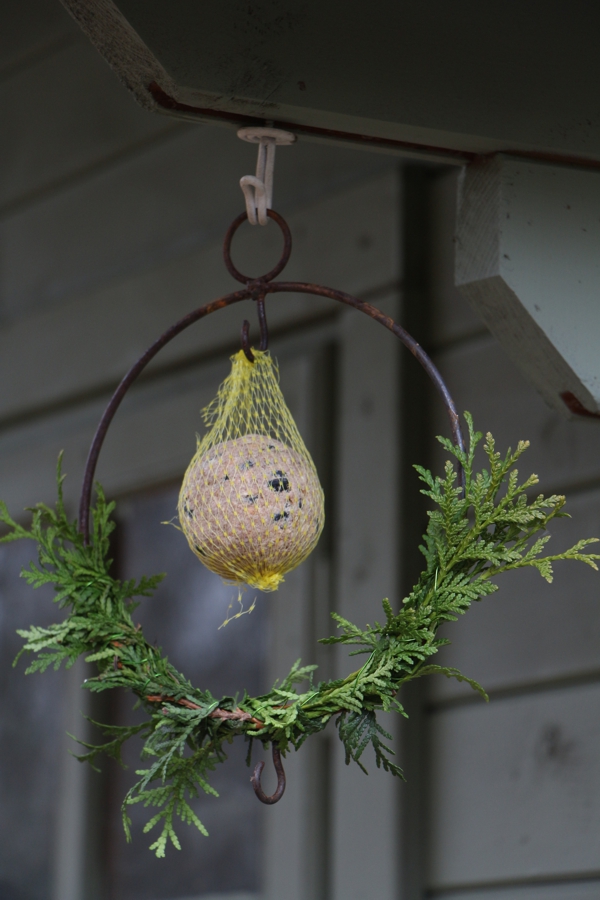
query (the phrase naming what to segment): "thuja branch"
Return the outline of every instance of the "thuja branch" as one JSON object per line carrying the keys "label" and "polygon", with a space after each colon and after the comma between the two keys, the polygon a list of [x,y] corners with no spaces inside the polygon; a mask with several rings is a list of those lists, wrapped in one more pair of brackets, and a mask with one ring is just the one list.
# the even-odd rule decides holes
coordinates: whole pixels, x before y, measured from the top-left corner
{"label": "thuja branch", "polygon": [[[486,697],[482,687],[455,669],[436,665],[430,660],[444,642],[435,636],[440,625],[463,614],[470,605],[497,590],[496,576],[514,568],[535,567],[544,579],[551,582],[553,562],[574,559],[596,568],[598,556],[585,549],[597,539],[583,539],[561,554],[542,556],[552,519],[563,516],[564,496],[530,498],[536,475],[519,484],[515,465],[529,444],[523,442],[501,457],[488,433],[484,445],[489,468],[474,473],[474,452],[481,439],[468,414],[469,450],[464,454],[443,438],[440,443],[465,468],[465,492],[457,485],[454,467],[449,461],[441,478],[418,466],[424,493],[433,503],[421,549],[426,564],[419,579],[396,613],[387,599],[383,601],[384,620],[362,628],[334,614],[340,633],[322,641],[326,644],[342,643],[354,648],[350,654],[366,654],[365,663],[343,679],[313,684],[314,667],[295,664],[289,674],[266,695],[216,698],[209,691],[194,687],[163,655],[160,649],[148,644],[132,617],[139,600],[153,592],[163,576],[121,582],[110,574],[109,542],[114,504],[107,504],[100,486],[92,515],[93,529],[88,546],[65,514],[59,459],[57,504],[54,509],[42,504],[34,508],[31,526],[26,529],[11,518],[5,505],[0,503],[0,520],[8,529],[3,542],[26,538],[36,541],[39,560],[21,573],[33,587],[52,583],[57,604],[67,612],[62,621],[45,628],[34,626],[18,633],[25,639],[22,652],[33,656],[27,673],[72,665],[80,655],[97,666],[97,674],[85,682],[85,688],[97,692],[119,687],[131,690],[148,715],[146,721],[136,726],[101,726],[107,739],[100,745],[83,744],[87,751],[79,758],[94,763],[101,752],[120,759],[123,744],[134,735],[142,736],[144,768],[123,802],[123,822],[129,837],[128,807],[138,802],[157,808],[144,829],[163,826],[152,848],[163,857],[168,840],[180,847],[174,827],[176,817],[206,833],[189,802],[201,792],[216,794],[209,782],[211,772],[226,759],[226,746],[238,735],[249,741],[249,759],[253,741],[274,742],[284,754],[324,728],[334,717],[347,759],[363,767],[363,752],[371,744],[377,766],[403,777],[376,714],[393,710],[405,715],[397,695],[403,684],[415,678],[437,673],[466,682]],[[296,685],[308,682],[308,689],[300,693]]]}

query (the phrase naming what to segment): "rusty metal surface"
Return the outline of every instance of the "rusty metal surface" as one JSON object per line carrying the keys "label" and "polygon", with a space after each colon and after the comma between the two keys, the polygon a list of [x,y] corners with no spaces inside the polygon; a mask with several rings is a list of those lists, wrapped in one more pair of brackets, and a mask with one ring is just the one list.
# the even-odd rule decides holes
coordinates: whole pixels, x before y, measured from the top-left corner
{"label": "rusty metal surface", "polygon": [[[343,131],[274,118],[269,120],[276,127],[289,130],[300,136],[344,142],[367,148],[378,149],[410,158],[421,158],[459,166],[495,156],[499,151],[509,156],[552,164],[575,166],[595,170],[600,169],[600,161],[584,153],[578,155],[573,153],[523,148],[514,150],[507,146],[502,146],[492,150],[473,151],[372,135],[349,131]],[[168,95],[155,81],[146,88],[160,109],[182,114],[189,119],[197,117],[198,121],[211,122],[228,122],[235,126],[264,125],[265,119],[254,116],[189,105],[180,102]]]}
{"label": "rusty metal surface", "polygon": [[579,416],[593,418],[600,418],[600,413],[588,410],[573,393],[569,391],[565,391],[560,395],[564,403],[571,413]]}
{"label": "rusty metal surface", "polygon": [[267,216],[278,225],[283,235],[284,245],[281,256],[275,266],[267,273],[256,279],[241,273],[234,264],[231,257],[231,246],[233,238],[238,229],[247,219],[247,213],[243,212],[234,220],[228,229],[224,239],[223,254],[225,266],[234,279],[246,285],[250,295],[255,299],[264,294],[264,285],[282,272],[290,258],[292,247],[292,237],[289,227],[283,217],[272,209],[267,209]]}
{"label": "rusty metal surface", "polygon": [[[378,149],[411,157],[423,157],[443,163],[461,165],[472,161],[480,155],[474,152],[412,141],[389,138],[350,131],[314,126],[299,122],[273,119],[273,126],[292,131],[295,134],[312,138],[344,142],[374,149]],[[154,80],[147,87],[148,93],[160,109],[207,122],[226,122],[236,126],[263,126],[266,120],[257,116],[192,105],[181,102],[172,97]]]}

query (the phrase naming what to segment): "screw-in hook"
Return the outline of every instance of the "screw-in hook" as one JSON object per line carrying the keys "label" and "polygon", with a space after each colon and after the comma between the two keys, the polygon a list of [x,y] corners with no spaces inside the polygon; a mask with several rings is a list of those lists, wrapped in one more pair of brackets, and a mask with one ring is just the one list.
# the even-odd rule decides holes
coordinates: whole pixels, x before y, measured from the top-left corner
{"label": "screw-in hook", "polygon": [[272,208],[273,185],[273,178],[276,146],[295,143],[296,137],[293,133],[272,127],[262,127],[250,126],[238,130],[237,135],[243,140],[259,145],[256,171],[256,175],[241,177],[240,184],[245,198],[248,221],[252,224],[267,225],[269,220],[268,211]]}
{"label": "screw-in hook", "polygon": [[277,803],[283,795],[286,787],[286,779],[283,767],[279,748],[273,742],[272,747],[272,753],[273,761],[277,777],[277,787],[275,791],[272,795],[266,795],[262,789],[261,782],[261,777],[265,763],[262,761],[257,764],[251,777],[251,782],[256,795],[262,803],[270,805]]}
{"label": "screw-in hook", "polygon": [[249,362],[253,363],[255,362],[255,358],[250,347],[249,332],[250,324],[248,320],[244,320],[241,331],[241,338],[242,348],[245,355]]}

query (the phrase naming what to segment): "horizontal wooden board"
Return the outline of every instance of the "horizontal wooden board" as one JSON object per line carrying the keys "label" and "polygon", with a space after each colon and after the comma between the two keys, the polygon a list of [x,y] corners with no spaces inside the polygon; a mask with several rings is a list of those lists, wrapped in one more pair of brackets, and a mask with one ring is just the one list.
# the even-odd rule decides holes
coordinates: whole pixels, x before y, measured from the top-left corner
{"label": "horizontal wooden board", "polygon": [[[260,896],[256,894],[244,892],[243,893],[237,892],[233,893],[229,892],[226,896],[227,900],[261,900]],[[223,893],[217,894],[204,894],[200,897],[196,896],[193,897],[177,898],[177,900],[223,900]]]}
{"label": "horizontal wooden board", "polygon": [[[203,432],[200,410],[214,397],[217,386],[230,370],[228,356],[225,352],[218,361],[186,369],[133,388],[125,399],[114,420],[104,446],[98,468],[98,478],[111,496],[132,491],[181,477],[195,450],[197,432]],[[59,452],[64,449],[65,495],[71,509],[76,509],[84,466],[91,440],[108,398],[102,398],[33,421],[0,435],[0,498],[6,502],[13,515],[19,515],[24,507],[41,501],[53,503],[56,495],[55,466]],[[286,384],[286,360],[300,352],[301,342],[273,340],[272,351],[282,360],[282,383]],[[289,407],[294,411],[294,382],[286,385]],[[314,330],[310,338],[311,342],[319,342],[319,330]]]}
{"label": "horizontal wooden board", "polygon": [[600,684],[594,684],[529,696],[439,712],[430,719],[431,768],[429,781],[430,847],[429,887],[438,889],[539,877],[551,878],[584,875],[599,877],[598,843],[600,836]]}
{"label": "horizontal wooden board", "polygon": [[600,881],[594,879],[579,881],[567,881],[556,883],[546,883],[526,885],[510,885],[503,887],[488,889],[484,888],[464,891],[435,892],[430,896],[446,900],[596,900],[600,895]]}
{"label": "horizontal wooden board", "polygon": [[[129,107],[113,110],[109,93],[103,97],[107,117],[123,117],[123,128],[94,137],[93,128],[102,128],[99,113],[88,113],[90,134],[56,130],[66,166],[72,154],[82,155],[84,138],[90,145],[89,152],[99,156],[109,152],[111,140],[133,140],[141,128],[133,128],[140,115],[159,142],[98,171],[93,176],[18,212],[1,223],[2,265],[0,284],[4,316],[11,319],[61,303],[70,297],[82,297],[103,286],[195,252],[215,241],[221,241],[229,224],[245,207],[238,179],[255,170],[256,148],[239,140],[233,131],[217,127],[170,125],[169,120],[135,109],[129,126]],[[324,198],[394,165],[390,158],[322,145],[301,143],[291,148],[280,148],[277,156],[274,207],[286,215],[301,207],[322,202]],[[31,140],[21,158],[15,161],[25,172],[37,172]],[[362,228],[367,242],[373,225],[357,209],[356,226]],[[79,117],[75,103],[64,115]],[[124,91],[121,102],[132,103]]]}
{"label": "horizontal wooden board", "polygon": [[[0,83],[0,115],[5,126],[0,151],[0,216],[8,204],[15,204],[92,166],[151,136],[173,128],[172,124],[139,108],[95,50],[83,38],[66,45],[51,55],[38,59]],[[60,229],[60,223],[54,220],[53,229]]]}
{"label": "horizontal wooden board", "polygon": [[[31,316],[0,329],[0,379],[5,387],[0,398],[0,420],[115,384],[134,361],[165,328],[192,309],[238,287],[223,266],[220,241],[192,253],[152,267],[148,261],[142,273],[121,279],[81,299],[74,299],[53,310]],[[397,178],[395,169],[289,216],[294,242],[293,256],[284,274],[288,279],[311,279],[357,294],[372,292],[397,280]],[[217,314],[176,339],[160,356],[161,366],[237,343],[242,318],[251,318],[253,335],[257,332],[251,300],[239,307]],[[245,235],[253,244],[244,246],[243,234],[234,246],[234,260],[242,270],[251,266],[254,274],[270,269],[281,250],[280,232],[271,226]],[[323,299],[287,295],[267,301],[269,321],[273,330],[331,313],[337,304]],[[365,327],[378,327],[365,321]]]}
{"label": "horizontal wooden board", "polygon": [[[600,673],[600,574],[580,562],[556,562],[554,582],[550,585],[534,570],[524,570],[507,573],[497,579],[498,592],[476,604],[457,622],[446,625],[440,633],[453,642],[441,650],[437,660],[440,664],[456,667],[491,690],[503,689]],[[566,506],[572,518],[556,520],[550,529],[554,537],[547,546],[547,553],[560,552],[584,537],[600,536],[600,492],[596,490],[576,497]],[[471,688],[455,681],[437,677],[430,679],[430,698],[437,703],[449,698],[469,694]],[[589,549],[600,553],[599,545]]]}
{"label": "horizontal wooden board", "polygon": [[[126,399],[110,431],[100,461],[98,476],[111,495],[181,476],[194,451],[196,430],[201,426],[199,411],[211,398],[221,377],[227,373],[227,363],[224,359],[212,372],[188,372],[182,377],[171,378],[132,392]],[[64,470],[67,474],[66,497],[72,509],[77,501],[84,464],[91,439],[106,402],[104,398],[88,405],[46,418],[41,418],[25,427],[8,432],[0,442],[0,452],[3,462],[0,478],[0,496],[16,514],[25,506],[40,501],[53,502],[56,492],[53,482],[56,457],[61,449],[65,451]]]}
{"label": "horizontal wooden board", "polygon": [[12,73],[16,67],[26,66],[31,60],[46,52],[50,52],[52,47],[67,36],[79,37],[75,23],[60,3],[46,0],[6,0],[3,4],[2,28],[0,32],[0,79]]}
{"label": "horizontal wooden board", "polygon": [[[531,446],[523,458],[519,467],[524,476],[534,471],[540,477],[540,490],[545,493],[568,491],[569,487],[590,483],[600,478],[600,420],[582,418],[570,421],[548,407],[508,358],[492,337],[485,336],[436,355],[436,361],[447,382],[459,411],[469,410],[473,414],[476,427],[483,432],[492,431],[500,450],[515,446],[520,439],[530,440]],[[437,396],[434,401],[434,434],[449,433],[446,414]],[[439,452],[436,457],[436,467],[440,467],[445,457]],[[483,466],[483,457],[480,453],[480,461]]]}

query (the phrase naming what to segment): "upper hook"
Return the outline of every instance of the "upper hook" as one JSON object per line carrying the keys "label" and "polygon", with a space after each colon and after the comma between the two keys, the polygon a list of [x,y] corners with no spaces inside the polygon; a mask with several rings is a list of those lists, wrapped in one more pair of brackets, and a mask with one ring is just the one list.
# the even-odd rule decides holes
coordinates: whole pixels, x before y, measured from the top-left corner
{"label": "upper hook", "polygon": [[260,331],[260,350],[265,352],[268,348],[269,340],[268,326],[267,323],[265,307],[265,300],[264,295],[260,295],[256,300]]}
{"label": "upper hook", "polygon": [[249,336],[250,323],[244,319],[241,332],[241,342],[244,353],[249,362],[254,363],[255,359],[250,345]]}
{"label": "upper hook", "polygon": [[237,133],[242,140],[259,144],[256,171],[255,177],[250,175],[241,177],[240,184],[245,198],[248,221],[253,225],[257,224],[264,225],[268,224],[268,217],[267,210],[272,209],[274,160],[276,145],[289,145],[295,142],[296,136],[290,132],[274,128],[253,126],[239,129]]}
{"label": "upper hook", "polygon": [[272,742],[272,753],[273,761],[277,776],[277,786],[275,792],[271,795],[266,795],[263,790],[261,784],[261,777],[265,763],[262,761],[257,764],[251,777],[251,782],[256,795],[262,803],[272,805],[279,801],[284,793],[286,785],[286,778],[281,759],[280,749]]}

